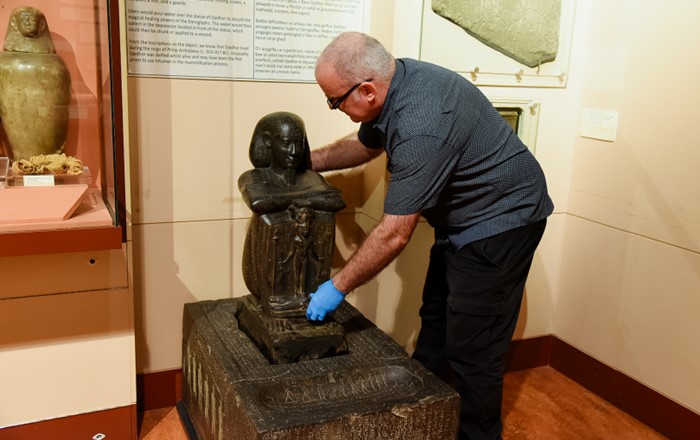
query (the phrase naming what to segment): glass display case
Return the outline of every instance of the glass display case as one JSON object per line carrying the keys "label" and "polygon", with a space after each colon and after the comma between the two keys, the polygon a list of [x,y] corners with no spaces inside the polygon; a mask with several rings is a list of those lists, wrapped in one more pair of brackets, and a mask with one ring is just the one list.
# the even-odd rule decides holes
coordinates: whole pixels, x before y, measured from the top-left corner
{"label": "glass display case", "polygon": [[5,35],[0,53],[0,257],[120,248],[125,238],[124,176],[118,5],[115,0],[4,0],[0,8],[0,35]]}

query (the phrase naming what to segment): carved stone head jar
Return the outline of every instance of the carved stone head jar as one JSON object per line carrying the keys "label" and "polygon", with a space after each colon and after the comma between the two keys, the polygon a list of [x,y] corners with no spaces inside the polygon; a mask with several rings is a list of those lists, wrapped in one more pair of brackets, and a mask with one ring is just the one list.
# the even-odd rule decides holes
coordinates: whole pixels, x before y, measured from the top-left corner
{"label": "carved stone head jar", "polygon": [[0,58],[0,122],[4,129],[14,162],[41,154],[62,153],[67,136],[71,95],[71,81],[70,74],[63,60],[56,52],[45,16],[40,10],[32,7],[22,7],[12,10]]}

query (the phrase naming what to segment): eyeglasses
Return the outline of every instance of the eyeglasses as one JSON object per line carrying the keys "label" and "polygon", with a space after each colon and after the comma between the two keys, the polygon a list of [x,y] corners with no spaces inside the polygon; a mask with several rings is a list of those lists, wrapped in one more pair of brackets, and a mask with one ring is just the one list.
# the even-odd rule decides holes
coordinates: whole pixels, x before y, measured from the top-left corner
{"label": "eyeglasses", "polygon": [[327,98],[327,102],[329,109],[334,110],[338,108],[350,95],[350,94],[362,84],[366,82],[371,82],[373,79],[368,79],[354,85],[344,94],[338,98],[334,102],[332,98]]}

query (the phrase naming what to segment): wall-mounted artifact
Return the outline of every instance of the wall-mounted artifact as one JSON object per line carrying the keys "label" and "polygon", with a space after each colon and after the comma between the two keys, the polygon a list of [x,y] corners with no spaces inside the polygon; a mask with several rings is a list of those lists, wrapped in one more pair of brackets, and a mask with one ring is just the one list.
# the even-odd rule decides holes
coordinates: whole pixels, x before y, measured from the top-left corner
{"label": "wall-mounted artifact", "polygon": [[63,152],[68,132],[69,110],[71,98],[71,81],[70,74],[63,60],[56,52],[45,16],[40,10],[32,7],[21,7],[12,11],[0,58],[0,121],[5,131],[11,152],[13,161],[28,160],[32,156],[54,154]]}
{"label": "wall-mounted artifact", "polygon": [[248,153],[255,168],[242,174],[237,184],[247,205],[253,212],[244,247],[243,274],[247,287],[259,300],[264,311],[272,317],[305,317],[308,295],[329,278],[335,231],[335,213],[345,207],[339,190],[329,185],[320,174],[310,170],[310,151],[303,121],[295,114],[284,112],[276,112],[263,117],[256,125]]}
{"label": "wall-mounted artifact", "polygon": [[530,0],[526,1],[498,0],[485,2],[481,0],[432,0],[432,10],[440,16],[456,24],[481,42],[528,67],[536,67],[544,63],[555,60],[558,51],[561,10],[561,0]]}

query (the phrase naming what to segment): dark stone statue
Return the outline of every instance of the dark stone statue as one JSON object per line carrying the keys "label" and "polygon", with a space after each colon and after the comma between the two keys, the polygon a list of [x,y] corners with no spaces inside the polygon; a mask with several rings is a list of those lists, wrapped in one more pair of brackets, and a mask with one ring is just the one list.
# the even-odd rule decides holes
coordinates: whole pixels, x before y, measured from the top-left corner
{"label": "dark stone statue", "polygon": [[263,117],[256,125],[250,145],[250,159],[255,168],[244,173],[238,181],[238,186],[247,205],[253,212],[244,247],[243,274],[247,287],[257,298],[263,311],[270,316],[278,318],[304,317],[309,294],[329,278],[335,231],[335,213],[345,207],[339,190],[329,185],[320,174],[310,170],[310,151],[303,121],[297,115],[286,112],[276,112]]}
{"label": "dark stone statue", "polygon": [[309,169],[309,149],[303,122],[294,114],[279,112],[263,117],[256,126],[250,148],[250,157],[255,169],[245,172],[238,181],[244,199],[253,212],[244,249],[243,274],[251,295],[185,305],[183,320],[183,399],[178,412],[197,439],[208,440],[242,438],[254,440],[332,440],[337,439],[438,440],[455,439],[459,417],[459,395],[416,361],[408,357],[403,349],[347,302],[343,302],[330,319],[320,323],[308,321],[305,316],[306,296],[328,278],[334,237],[335,212],[344,207],[339,191],[328,185],[322,177]]}

